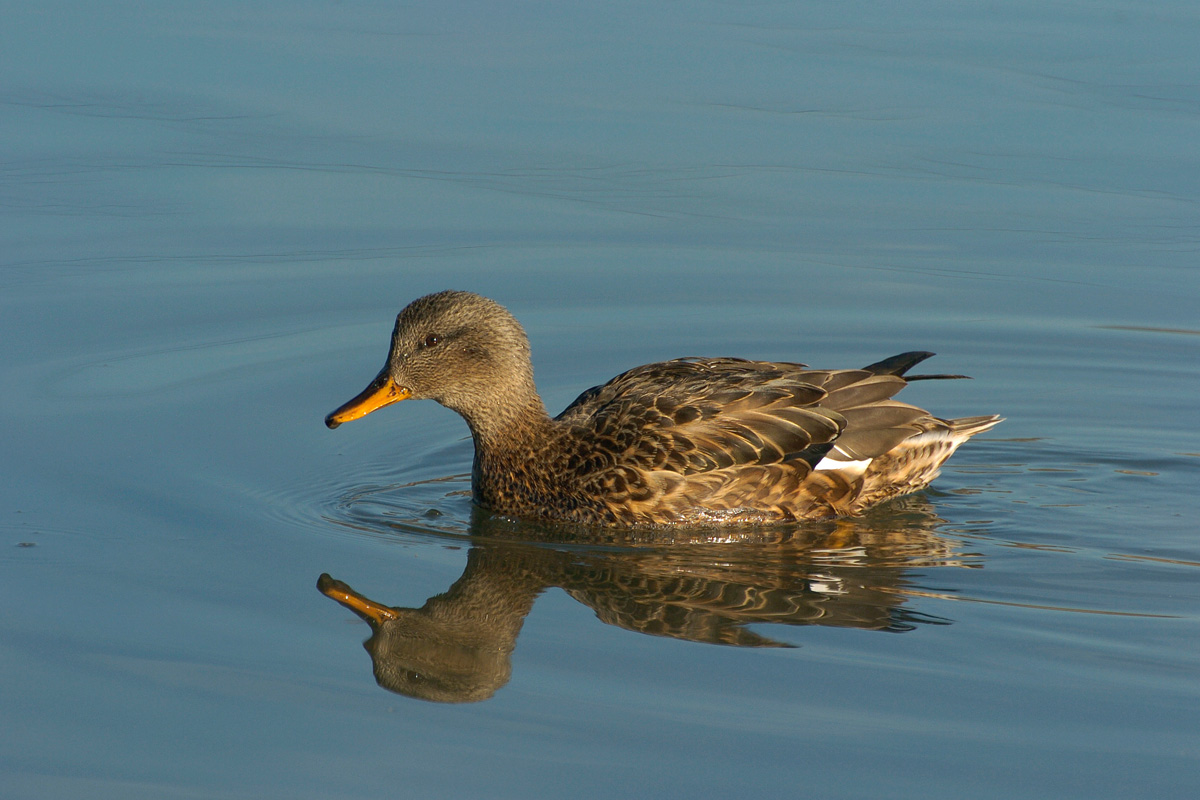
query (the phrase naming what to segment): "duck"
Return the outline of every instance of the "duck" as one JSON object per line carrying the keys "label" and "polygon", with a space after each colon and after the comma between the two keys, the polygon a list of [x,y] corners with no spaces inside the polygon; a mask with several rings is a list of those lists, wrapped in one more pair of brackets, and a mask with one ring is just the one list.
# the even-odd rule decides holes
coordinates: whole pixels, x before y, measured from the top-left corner
{"label": "duck", "polygon": [[498,302],[471,292],[448,289],[412,301],[396,318],[386,364],[366,389],[324,418],[330,430],[406,399],[432,399],[462,416],[475,444],[470,484],[473,503],[489,512],[512,519],[612,527],[707,525],[757,525],[857,516],[880,503],[926,488],[960,444],[1003,421],[996,415],[944,419],[892,398],[912,380],[965,378],[961,375],[905,375],[911,368],[934,354],[922,351],[902,353],[858,369],[810,369],[805,364],[724,357],[688,357],[638,366],[582,393],[559,414],[551,418],[535,386],[529,339],[519,321]]}

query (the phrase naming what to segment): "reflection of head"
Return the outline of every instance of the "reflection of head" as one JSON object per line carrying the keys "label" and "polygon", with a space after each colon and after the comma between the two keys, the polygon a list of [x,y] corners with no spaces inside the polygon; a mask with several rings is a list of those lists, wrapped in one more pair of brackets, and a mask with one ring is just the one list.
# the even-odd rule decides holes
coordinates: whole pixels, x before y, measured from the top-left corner
{"label": "reflection of head", "polygon": [[470,562],[478,559],[472,554],[466,574],[444,594],[430,598],[422,608],[392,608],[373,602],[341,582],[322,574],[317,589],[362,617],[372,627],[372,636],[363,644],[373,661],[374,675],[381,688],[420,699],[442,702],[477,702],[490,697],[511,678],[511,655],[520,629],[541,586],[522,583],[520,573],[512,575],[472,572]]}
{"label": "reflection of head", "polygon": [[396,609],[398,617],[373,627],[373,635],[363,644],[373,661],[375,679],[380,686],[390,691],[420,699],[442,702],[476,702],[490,698],[496,690],[507,683],[511,675],[511,646],[497,646],[496,642],[481,638],[477,633],[441,625],[421,609]]}

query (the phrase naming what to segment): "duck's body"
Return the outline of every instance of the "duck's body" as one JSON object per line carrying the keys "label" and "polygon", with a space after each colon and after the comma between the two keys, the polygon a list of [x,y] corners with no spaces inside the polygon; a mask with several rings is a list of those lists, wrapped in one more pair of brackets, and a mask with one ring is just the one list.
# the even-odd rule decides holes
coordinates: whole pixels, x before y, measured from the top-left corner
{"label": "duck's body", "polygon": [[961,442],[1001,421],[994,416],[941,420],[918,408],[890,399],[908,383],[902,374],[931,353],[905,353],[859,370],[810,370],[800,364],[723,358],[683,359],[640,366],[582,394],[555,419],[548,416],[534,386],[527,339],[517,320],[495,302],[466,292],[443,292],[414,301],[398,317],[387,365],[368,389],[325,419],[330,428],[406,397],[435,399],[465,417],[475,442],[472,488],[477,505],[515,517],[610,525],[763,523],[856,514],[880,502],[925,487]]}

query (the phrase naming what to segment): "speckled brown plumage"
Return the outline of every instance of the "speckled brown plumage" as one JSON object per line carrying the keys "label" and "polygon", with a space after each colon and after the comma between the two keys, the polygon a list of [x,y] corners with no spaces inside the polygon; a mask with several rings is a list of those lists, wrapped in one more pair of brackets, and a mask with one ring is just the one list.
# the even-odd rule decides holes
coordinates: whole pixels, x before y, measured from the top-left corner
{"label": "speckled brown plumage", "polygon": [[465,417],[475,442],[472,491],[478,505],[509,516],[608,525],[763,523],[856,514],[877,503],[925,487],[937,474],[941,464],[964,440],[1000,422],[996,416],[941,420],[921,409],[891,399],[907,382],[904,373],[931,353],[905,353],[858,370],[811,370],[800,364],[723,358],[688,358],[640,366],[582,394],[556,418],[550,418],[535,390],[528,341],[519,323],[500,304],[467,292],[443,292],[417,299],[398,315],[387,364],[365,392],[326,417],[331,428],[408,397],[434,399]]}

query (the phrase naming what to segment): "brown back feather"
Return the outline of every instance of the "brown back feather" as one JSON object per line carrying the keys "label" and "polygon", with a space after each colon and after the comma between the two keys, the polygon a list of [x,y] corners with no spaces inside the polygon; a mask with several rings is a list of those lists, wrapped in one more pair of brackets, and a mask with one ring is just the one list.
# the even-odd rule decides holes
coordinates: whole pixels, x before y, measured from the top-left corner
{"label": "brown back feather", "polygon": [[578,455],[567,460],[567,475],[589,496],[601,498],[607,516],[626,522],[695,521],[764,521],[855,513],[863,486],[862,474],[835,469],[814,471],[813,466],[836,445],[838,456],[854,460],[878,458],[920,432],[950,429],[950,425],[919,408],[891,399],[907,382],[898,372],[925,354],[904,354],[862,370],[811,370],[797,363],[749,361],[735,358],[683,359],[640,366],[581,394],[557,419],[565,424]]}

